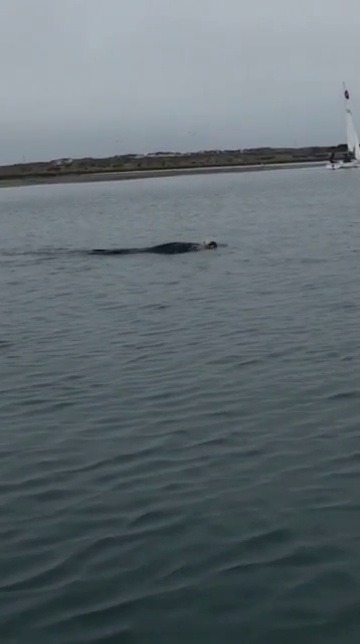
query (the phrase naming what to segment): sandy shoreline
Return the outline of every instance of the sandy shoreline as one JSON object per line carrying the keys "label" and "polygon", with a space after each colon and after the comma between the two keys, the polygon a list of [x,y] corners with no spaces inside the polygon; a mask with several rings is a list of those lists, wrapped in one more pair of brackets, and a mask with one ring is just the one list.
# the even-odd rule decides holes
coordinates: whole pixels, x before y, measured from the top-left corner
{"label": "sandy shoreline", "polygon": [[12,179],[6,179],[0,180],[0,187],[15,187],[35,185],[63,184],[68,183],[80,183],[108,181],[119,181],[141,179],[149,179],[161,177],[207,174],[232,173],[294,169],[324,166],[326,162],[303,162],[305,163],[268,164],[241,166],[225,166],[186,168],[118,172],[109,172],[67,175],[61,175],[45,177],[28,177]]}

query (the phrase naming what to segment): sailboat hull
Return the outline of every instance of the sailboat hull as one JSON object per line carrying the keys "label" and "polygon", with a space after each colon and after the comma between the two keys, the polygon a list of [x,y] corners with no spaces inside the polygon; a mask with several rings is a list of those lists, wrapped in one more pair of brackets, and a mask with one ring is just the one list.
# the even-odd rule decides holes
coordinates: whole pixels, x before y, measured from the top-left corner
{"label": "sailboat hull", "polygon": [[326,165],[326,169],[331,170],[336,170],[341,168],[341,164],[337,163],[332,163],[334,164],[329,163]]}
{"label": "sailboat hull", "polygon": [[343,163],[340,165],[340,169],[348,169],[359,168],[360,166],[360,162],[356,160],[351,162]]}
{"label": "sailboat hull", "polygon": [[329,163],[326,165],[326,169],[330,170],[347,169],[351,169],[360,168],[360,162],[356,160],[349,162],[346,163],[342,162],[333,163],[333,164]]}

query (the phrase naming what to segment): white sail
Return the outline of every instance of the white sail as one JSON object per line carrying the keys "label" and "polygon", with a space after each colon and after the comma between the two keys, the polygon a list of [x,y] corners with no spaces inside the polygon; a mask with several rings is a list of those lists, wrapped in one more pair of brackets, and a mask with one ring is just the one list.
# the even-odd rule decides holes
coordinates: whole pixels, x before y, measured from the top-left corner
{"label": "white sail", "polygon": [[329,170],[360,168],[360,148],[359,139],[355,127],[351,110],[349,93],[344,83],[343,82],[343,87],[345,102],[346,130],[348,154],[346,154],[343,160],[335,160],[334,151],[332,154],[329,161],[326,166]]}
{"label": "white sail", "polygon": [[360,148],[358,136],[355,127],[350,107],[349,94],[344,84],[345,109],[346,111],[346,123],[347,143],[348,149],[350,153],[354,154],[356,160],[360,161]]}

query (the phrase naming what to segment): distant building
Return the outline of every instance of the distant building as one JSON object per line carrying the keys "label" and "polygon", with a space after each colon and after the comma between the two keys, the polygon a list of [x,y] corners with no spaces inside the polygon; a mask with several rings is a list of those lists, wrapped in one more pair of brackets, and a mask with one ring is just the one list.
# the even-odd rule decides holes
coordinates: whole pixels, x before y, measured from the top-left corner
{"label": "distant building", "polygon": [[150,157],[156,157],[154,158],[162,157],[166,157],[183,156],[179,153],[173,152],[167,151],[169,152],[164,152],[160,151],[162,152],[157,152],[148,154],[147,156]]}
{"label": "distant building", "polygon": [[63,159],[58,159],[51,161],[50,166],[55,167],[65,167],[69,166],[73,163],[73,159],[71,158],[61,158]]}

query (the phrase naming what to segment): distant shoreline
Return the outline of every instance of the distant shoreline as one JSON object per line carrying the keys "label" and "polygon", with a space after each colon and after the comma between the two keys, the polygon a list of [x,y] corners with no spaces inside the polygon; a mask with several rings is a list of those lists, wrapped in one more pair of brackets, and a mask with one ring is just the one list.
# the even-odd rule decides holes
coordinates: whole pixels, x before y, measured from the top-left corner
{"label": "distant shoreline", "polygon": [[190,175],[231,173],[251,172],[294,169],[324,166],[325,161],[274,163],[231,166],[215,166],[183,168],[175,168],[151,170],[135,170],[82,173],[57,174],[50,176],[28,176],[13,178],[5,178],[0,180],[0,188],[19,187],[23,186],[56,184],[118,181],[167,177]]}

